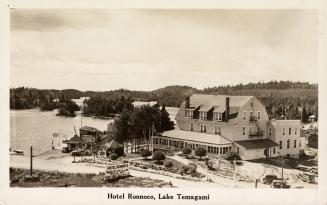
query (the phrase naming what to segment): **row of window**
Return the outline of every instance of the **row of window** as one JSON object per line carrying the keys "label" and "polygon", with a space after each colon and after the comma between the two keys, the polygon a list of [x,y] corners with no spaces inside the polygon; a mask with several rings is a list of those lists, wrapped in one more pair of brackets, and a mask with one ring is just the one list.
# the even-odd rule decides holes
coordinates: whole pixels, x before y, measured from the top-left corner
{"label": "row of window", "polygon": [[[286,146],[288,150],[290,147],[290,141],[288,138],[287,143],[287,145]],[[297,140],[294,140],[293,143],[293,147],[296,148],[297,146]],[[282,149],[283,147],[283,143],[281,140],[279,143],[280,147],[278,148]],[[301,142],[299,142],[299,147],[301,147]]]}
{"label": "row of window", "polygon": [[208,146],[207,150],[209,154],[210,153],[219,154],[224,154],[229,150],[231,150],[231,147],[218,147]]}
{"label": "row of window", "polygon": [[[214,128],[214,133],[218,135],[222,134],[221,133],[221,128],[217,125],[215,125]],[[202,133],[206,133],[207,132],[207,128],[206,124],[201,124],[200,128],[200,132]],[[191,125],[190,130],[193,131],[193,123],[191,123]]]}
{"label": "row of window", "polygon": [[[292,133],[292,129],[290,126],[288,129],[288,135],[291,135]],[[268,133],[270,137],[272,134],[272,129],[270,126],[268,130],[269,130]],[[296,128],[294,128],[294,134],[296,135],[298,133],[298,129]],[[283,135],[286,135],[286,128],[283,128]]]}
{"label": "row of window", "polygon": [[163,139],[159,138],[158,140],[158,138],[154,138],[153,140],[153,144],[159,144],[164,145],[168,145],[168,140],[167,139]]}
{"label": "row of window", "polygon": [[[213,115],[213,119],[216,121],[222,121],[222,113],[216,112],[214,112]],[[207,119],[207,112],[203,111],[200,111],[199,114],[199,118],[202,119]],[[186,110],[186,117],[189,118],[193,118],[193,110]]]}
{"label": "row of window", "polygon": [[[246,119],[247,117],[247,111],[243,111],[243,119]],[[257,111],[257,119],[260,119],[261,117],[261,111]],[[253,116],[253,111],[249,111],[249,117],[253,117],[254,115]]]}
{"label": "row of window", "polygon": [[[184,147],[184,143],[180,143],[179,145],[179,141],[171,140],[169,140],[169,143],[167,139],[155,138],[153,140],[153,144],[157,144],[173,146],[178,147],[182,148]],[[224,154],[229,150],[231,150],[231,147],[221,147],[207,146],[207,149],[208,153],[220,154]],[[200,146],[205,147],[205,146],[198,144],[189,143],[185,143],[185,147],[188,147],[194,150]]]}

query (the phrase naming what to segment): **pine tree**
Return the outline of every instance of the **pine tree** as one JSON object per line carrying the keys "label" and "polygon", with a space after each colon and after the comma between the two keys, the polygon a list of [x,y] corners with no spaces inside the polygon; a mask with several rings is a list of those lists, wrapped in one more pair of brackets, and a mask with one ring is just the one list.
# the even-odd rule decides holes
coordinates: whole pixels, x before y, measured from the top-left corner
{"label": "pine tree", "polygon": [[170,120],[169,113],[166,111],[165,106],[166,105],[163,105],[161,111],[160,110],[161,116],[161,131],[165,131],[174,129],[174,122]]}
{"label": "pine tree", "polygon": [[305,105],[302,110],[302,122],[307,123],[308,121],[308,116],[309,116],[307,112]]}

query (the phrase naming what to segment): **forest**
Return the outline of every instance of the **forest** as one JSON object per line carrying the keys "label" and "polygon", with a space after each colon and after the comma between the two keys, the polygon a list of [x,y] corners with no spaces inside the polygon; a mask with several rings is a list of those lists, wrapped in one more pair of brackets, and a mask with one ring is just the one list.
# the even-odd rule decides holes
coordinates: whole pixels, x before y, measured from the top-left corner
{"label": "forest", "polygon": [[202,89],[197,89],[192,87],[175,85],[169,86],[151,91],[134,91],[123,89],[113,90],[100,92],[92,91],[80,91],[72,89],[61,90],[49,89],[39,89],[23,87],[13,88],[10,89],[10,109],[27,109],[39,107],[42,110],[50,110],[62,107],[63,106],[54,99],[59,99],[63,96],[68,99],[73,99],[81,97],[90,97],[84,102],[83,111],[85,115],[110,116],[121,113],[125,107],[129,111],[132,101],[157,101],[159,105],[164,105],[170,107],[179,107],[186,97],[194,93],[207,94],[234,95],[250,95],[256,97],[265,105],[270,118],[276,118],[299,119],[304,116],[303,121],[306,121],[307,117],[313,114],[318,118],[318,85],[305,82],[277,81],[271,81],[269,82],[263,82],[232,85],[223,85],[216,87],[209,87]]}

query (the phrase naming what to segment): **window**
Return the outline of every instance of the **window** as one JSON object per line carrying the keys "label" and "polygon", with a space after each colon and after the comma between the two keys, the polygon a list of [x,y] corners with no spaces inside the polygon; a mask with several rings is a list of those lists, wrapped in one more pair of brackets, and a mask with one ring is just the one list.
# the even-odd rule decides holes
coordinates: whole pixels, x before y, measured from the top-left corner
{"label": "window", "polygon": [[218,121],[222,121],[222,113],[214,112],[214,119]]}
{"label": "window", "polygon": [[261,112],[259,110],[257,113],[257,118],[260,119],[261,117]]}
{"label": "window", "polygon": [[250,117],[254,116],[253,115],[253,111],[250,111]]}
{"label": "window", "polygon": [[193,118],[193,110],[186,110],[186,117],[191,118]]}
{"label": "window", "polygon": [[290,147],[290,140],[288,138],[287,143],[287,149],[291,148]]}
{"label": "window", "polygon": [[207,113],[203,111],[200,111],[200,119],[206,119],[207,117]]}
{"label": "window", "polygon": [[295,128],[295,134],[297,134],[297,128]]}
{"label": "window", "polygon": [[299,147],[301,147],[301,140],[299,143]]}
{"label": "window", "polygon": [[249,133],[252,133],[253,127],[254,126],[250,126],[249,129]]}
{"label": "window", "polygon": [[275,146],[273,149],[273,154],[275,154]]}
{"label": "window", "polygon": [[251,108],[252,107],[254,106],[254,102],[252,100],[250,103]]}
{"label": "window", "polygon": [[219,126],[217,125],[215,125],[215,134],[221,135],[219,134],[221,134],[221,130]]}
{"label": "window", "polygon": [[273,128],[269,127],[269,136],[273,135],[272,134],[272,129]]}
{"label": "window", "polygon": [[246,119],[246,115],[247,115],[246,111],[243,111],[243,119]]}
{"label": "window", "polygon": [[296,148],[296,142],[298,141],[294,140],[294,148]]}
{"label": "window", "polygon": [[203,124],[201,126],[201,132],[206,133],[206,126],[207,125]]}
{"label": "window", "polygon": [[244,125],[242,128],[242,134],[245,135],[246,133],[246,127]]}
{"label": "window", "polygon": [[193,123],[191,123],[190,126],[190,130],[193,131]]}
{"label": "window", "polygon": [[289,135],[291,135],[291,128],[289,128]]}
{"label": "window", "polygon": [[285,135],[285,128],[283,128],[283,135]]}
{"label": "window", "polygon": [[282,141],[279,142],[280,146],[279,148],[282,149]]}

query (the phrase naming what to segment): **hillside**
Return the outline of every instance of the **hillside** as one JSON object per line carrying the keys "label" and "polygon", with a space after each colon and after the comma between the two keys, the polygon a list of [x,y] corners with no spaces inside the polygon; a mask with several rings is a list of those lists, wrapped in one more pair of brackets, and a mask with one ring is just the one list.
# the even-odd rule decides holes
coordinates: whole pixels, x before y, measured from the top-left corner
{"label": "hillside", "polygon": [[[44,98],[51,100],[64,96],[69,99],[74,98],[78,98],[83,96],[90,97],[91,100],[87,103],[96,102],[97,106],[109,101],[115,103],[122,98],[128,99],[127,101],[157,101],[160,105],[164,105],[171,107],[179,107],[186,97],[193,93],[210,94],[239,95],[252,95],[257,97],[266,106],[268,114],[272,117],[278,118],[282,115],[292,119],[296,119],[300,118],[299,113],[304,108],[308,115],[313,114],[318,115],[318,85],[305,82],[278,81],[264,82],[234,85],[232,86],[228,85],[198,89],[188,86],[173,85],[151,91],[135,91],[123,89],[99,92],[95,91],[81,91],[72,89],[58,90],[40,90],[32,88],[19,87],[10,89],[10,109],[27,109],[39,106],[39,100]],[[92,98],[97,98],[93,101]]]}

